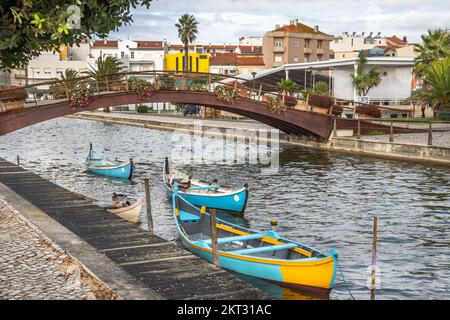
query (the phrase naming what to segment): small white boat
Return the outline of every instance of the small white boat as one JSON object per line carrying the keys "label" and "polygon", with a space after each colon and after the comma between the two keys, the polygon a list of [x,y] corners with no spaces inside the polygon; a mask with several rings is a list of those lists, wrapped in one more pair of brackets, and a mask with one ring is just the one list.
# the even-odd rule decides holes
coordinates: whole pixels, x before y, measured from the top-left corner
{"label": "small white boat", "polygon": [[136,224],[140,222],[140,216],[143,204],[143,199],[139,199],[136,201],[131,205],[127,207],[125,207],[114,209],[107,209],[108,212],[115,214],[120,217],[132,223]]}

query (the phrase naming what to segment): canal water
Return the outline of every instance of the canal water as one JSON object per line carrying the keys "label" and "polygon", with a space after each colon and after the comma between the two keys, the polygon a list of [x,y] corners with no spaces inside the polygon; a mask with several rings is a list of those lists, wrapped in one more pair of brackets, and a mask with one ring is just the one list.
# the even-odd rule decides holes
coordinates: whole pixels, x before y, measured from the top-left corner
{"label": "canal water", "polygon": [[[450,299],[450,169],[438,166],[347,155],[305,148],[282,146],[280,153],[280,168],[278,174],[262,175],[257,165],[184,165],[176,168],[193,174],[198,178],[217,178],[220,183],[237,187],[249,183],[250,195],[246,212],[243,217],[225,216],[235,222],[261,230],[267,230],[271,220],[279,220],[278,230],[281,235],[328,252],[332,247],[337,249],[348,286],[356,299],[367,299],[371,296],[367,284],[371,260],[373,215],[379,216],[378,235],[378,262],[381,287],[377,292],[378,299]],[[99,205],[108,205],[112,192],[124,193],[138,197],[144,197],[142,185],[138,181],[146,176],[150,178],[155,231],[169,241],[177,238],[170,204],[166,196],[161,178],[163,159],[170,154],[173,133],[169,132],[73,119],[56,119],[0,137],[0,156],[14,162],[20,156],[22,166],[50,180],[56,180],[72,190],[98,200]],[[84,173],[84,161],[91,141],[97,150],[110,158],[118,157],[123,160],[133,157],[138,166],[134,183],[98,177]],[[312,297],[260,281],[247,279],[278,298],[293,299],[312,299]],[[351,299],[339,273],[330,299]]]}

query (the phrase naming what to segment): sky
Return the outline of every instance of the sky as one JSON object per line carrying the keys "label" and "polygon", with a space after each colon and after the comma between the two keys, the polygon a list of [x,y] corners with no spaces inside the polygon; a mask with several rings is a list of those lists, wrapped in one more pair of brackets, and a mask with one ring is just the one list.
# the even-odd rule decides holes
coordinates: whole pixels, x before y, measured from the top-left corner
{"label": "sky", "polygon": [[427,29],[434,28],[450,28],[450,0],[392,0],[388,1],[368,0],[317,0],[313,1],[291,0],[155,0],[149,10],[145,8],[138,8],[133,11],[134,22],[130,25],[110,34],[110,39],[157,40],[167,39],[170,43],[179,43],[177,36],[177,31],[174,25],[179,17],[185,13],[193,14],[200,23],[197,43],[238,43],[239,38],[245,36],[263,36],[266,32],[274,29],[276,24],[289,24],[290,20],[297,19],[301,22],[311,26],[319,25],[321,31],[333,35],[338,35],[344,32],[372,32],[376,33],[380,32],[387,36],[395,35],[401,38],[407,36],[409,42],[420,42],[420,35],[426,33]]}

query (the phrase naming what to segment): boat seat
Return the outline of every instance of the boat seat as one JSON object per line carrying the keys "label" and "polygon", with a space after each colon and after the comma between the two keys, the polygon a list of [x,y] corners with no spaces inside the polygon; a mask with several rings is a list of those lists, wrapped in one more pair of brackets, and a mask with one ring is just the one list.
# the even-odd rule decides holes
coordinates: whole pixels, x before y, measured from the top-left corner
{"label": "boat seat", "polygon": [[298,244],[291,243],[287,243],[287,244],[268,246],[255,248],[243,249],[234,251],[230,251],[230,253],[235,254],[245,255],[249,254],[266,252],[283,250],[288,249],[292,249],[298,247]]}
{"label": "boat seat", "polygon": [[200,217],[196,215],[180,210],[179,211],[179,216],[181,221],[184,222],[198,222],[200,219]]}
{"label": "boat seat", "polygon": [[[250,235],[236,236],[232,237],[218,238],[217,241],[218,244],[223,244],[230,243],[238,241],[245,241],[261,239],[265,236],[261,234],[248,234]],[[209,245],[211,244],[211,239],[207,240],[204,242]]]}

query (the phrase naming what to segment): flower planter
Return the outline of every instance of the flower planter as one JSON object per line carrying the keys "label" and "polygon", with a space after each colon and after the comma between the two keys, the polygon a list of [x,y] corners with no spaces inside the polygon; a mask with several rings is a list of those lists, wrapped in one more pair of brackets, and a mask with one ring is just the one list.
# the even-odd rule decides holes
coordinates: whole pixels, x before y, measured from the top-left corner
{"label": "flower planter", "polygon": [[24,108],[24,102],[22,101],[10,101],[5,104],[5,107],[6,111],[15,110],[19,110]]}

